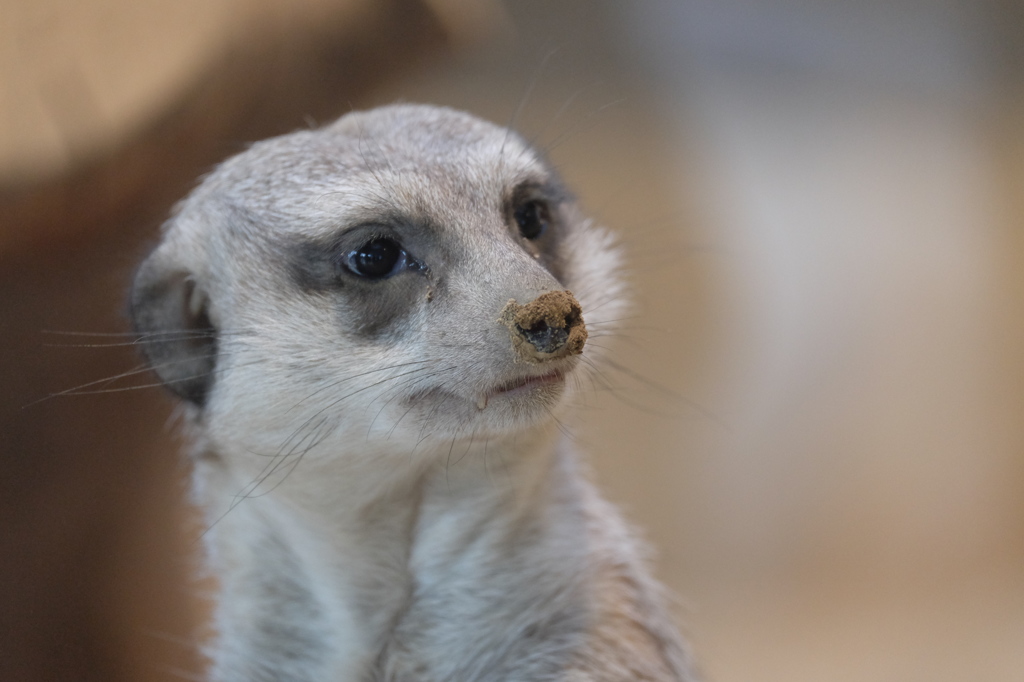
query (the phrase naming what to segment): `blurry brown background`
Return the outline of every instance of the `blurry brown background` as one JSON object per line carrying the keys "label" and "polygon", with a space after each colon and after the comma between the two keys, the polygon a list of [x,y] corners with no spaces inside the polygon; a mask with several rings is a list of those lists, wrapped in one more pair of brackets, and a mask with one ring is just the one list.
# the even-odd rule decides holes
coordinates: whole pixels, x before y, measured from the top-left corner
{"label": "blurry brown background", "polygon": [[[488,0],[131,0],[0,0],[0,449],[0,680],[194,680],[206,585],[195,579],[195,523],[184,502],[187,467],[176,455],[171,402],[156,388],[108,392],[153,382],[146,373],[102,381],[139,367],[135,354],[116,337],[66,334],[123,332],[126,283],[170,206],[212,164],[256,139],[323,122],[347,110],[400,100],[448,104],[515,127],[549,153],[592,214],[618,231],[630,252],[636,309],[612,344],[622,369],[607,369],[609,387],[588,398],[575,428],[605,490],[649,536],[709,681],[1021,681],[1024,664],[1024,7],[1010,0],[842,2],[783,0],[596,1]],[[84,395],[45,396],[83,385]]]}

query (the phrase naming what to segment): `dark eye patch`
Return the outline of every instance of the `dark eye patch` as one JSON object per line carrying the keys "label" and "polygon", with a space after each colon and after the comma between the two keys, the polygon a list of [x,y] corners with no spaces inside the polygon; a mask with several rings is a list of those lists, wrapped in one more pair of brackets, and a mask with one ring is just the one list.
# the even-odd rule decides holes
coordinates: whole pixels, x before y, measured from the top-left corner
{"label": "dark eye patch", "polygon": [[542,182],[524,182],[515,187],[508,196],[505,203],[505,211],[510,229],[516,236],[525,249],[547,268],[559,281],[563,281],[564,257],[560,250],[564,240],[565,219],[564,209],[571,201],[571,197],[565,189],[555,182],[549,180]]}
{"label": "dark eye patch", "polygon": [[414,249],[409,247],[399,230],[388,225],[366,224],[344,230],[333,238],[323,239],[299,238],[286,245],[291,279],[306,292],[335,290],[350,285],[382,283],[408,271],[425,272],[428,266],[422,260],[413,255]]}
{"label": "dark eye patch", "polygon": [[291,279],[305,294],[317,294],[336,311],[338,333],[373,338],[396,333],[401,327],[400,322],[426,298],[429,270],[425,260],[417,256],[430,252],[428,232],[421,227],[370,223],[339,231],[333,238],[298,238],[286,244]]}

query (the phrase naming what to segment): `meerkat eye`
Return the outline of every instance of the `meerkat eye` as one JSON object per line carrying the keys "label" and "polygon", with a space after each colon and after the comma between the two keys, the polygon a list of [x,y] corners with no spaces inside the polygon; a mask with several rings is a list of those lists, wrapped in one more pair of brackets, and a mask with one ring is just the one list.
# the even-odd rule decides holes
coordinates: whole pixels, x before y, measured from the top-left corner
{"label": "meerkat eye", "polygon": [[398,242],[388,238],[376,238],[347,254],[344,263],[347,269],[358,276],[372,280],[383,279],[395,274],[408,264],[408,255]]}
{"label": "meerkat eye", "polygon": [[543,202],[538,200],[530,200],[523,203],[515,209],[514,216],[522,236],[528,240],[534,240],[540,237],[547,229],[550,219],[547,205]]}

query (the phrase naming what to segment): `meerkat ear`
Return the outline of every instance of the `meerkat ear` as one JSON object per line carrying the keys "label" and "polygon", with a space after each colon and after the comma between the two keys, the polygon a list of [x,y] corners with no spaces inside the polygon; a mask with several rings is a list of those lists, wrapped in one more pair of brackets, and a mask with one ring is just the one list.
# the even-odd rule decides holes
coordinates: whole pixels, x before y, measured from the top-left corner
{"label": "meerkat ear", "polygon": [[217,330],[209,318],[207,294],[191,273],[169,265],[158,249],[140,267],[135,277],[130,299],[130,310],[139,345],[152,368],[167,387],[182,398],[199,406],[203,405],[212,384],[217,352]]}

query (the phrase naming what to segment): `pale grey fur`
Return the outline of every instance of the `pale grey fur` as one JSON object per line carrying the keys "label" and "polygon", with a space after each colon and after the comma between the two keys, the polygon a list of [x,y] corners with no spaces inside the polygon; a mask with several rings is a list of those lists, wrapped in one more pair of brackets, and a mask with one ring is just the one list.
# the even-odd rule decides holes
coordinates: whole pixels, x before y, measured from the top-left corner
{"label": "pale grey fur", "polygon": [[[137,278],[132,307],[149,356],[163,379],[186,398],[194,440],[195,493],[212,527],[206,536],[210,565],[221,583],[210,676],[218,682],[295,681],[551,681],[694,680],[690,665],[632,535],[583,474],[556,420],[583,384],[577,375],[598,359],[595,346],[538,367],[516,358],[498,313],[510,299],[525,304],[545,292],[570,289],[580,302],[586,325],[605,329],[624,309],[619,252],[609,234],[583,218],[549,166],[515,134],[451,109],[408,105],[349,114],[330,126],[261,142],[217,168],[182,202]],[[370,284],[329,270],[350,231],[368,238],[390,229],[416,244],[422,267]],[[535,191],[551,206],[550,234],[534,242],[519,236],[506,208],[516,191]],[[523,387],[522,382],[553,368],[566,376]]]}

